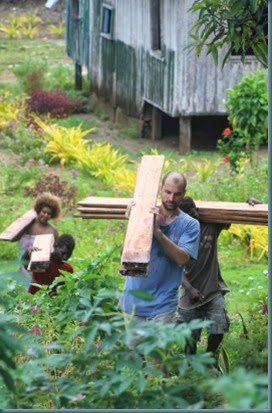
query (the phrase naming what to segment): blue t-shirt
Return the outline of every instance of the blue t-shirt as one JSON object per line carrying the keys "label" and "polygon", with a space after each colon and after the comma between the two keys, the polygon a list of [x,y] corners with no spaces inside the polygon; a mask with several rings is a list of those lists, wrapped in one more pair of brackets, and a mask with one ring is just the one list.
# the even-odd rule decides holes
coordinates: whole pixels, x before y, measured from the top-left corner
{"label": "blue t-shirt", "polygon": [[[173,311],[177,308],[178,300],[178,289],[181,284],[182,278],[183,267],[180,267],[165,254],[159,242],[153,237],[150,260],[147,277],[143,277],[127,276],[123,292],[120,303],[122,308],[126,313],[130,313],[135,310],[135,315],[140,316],[152,316],[163,313]],[[161,231],[176,244],[186,250],[192,259],[197,259],[200,227],[200,223],[181,210],[176,219],[168,225],[160,227]],[[154,301],[147,301],[130,294],[129,290],[142,290],[147,292],[153,296]]]}

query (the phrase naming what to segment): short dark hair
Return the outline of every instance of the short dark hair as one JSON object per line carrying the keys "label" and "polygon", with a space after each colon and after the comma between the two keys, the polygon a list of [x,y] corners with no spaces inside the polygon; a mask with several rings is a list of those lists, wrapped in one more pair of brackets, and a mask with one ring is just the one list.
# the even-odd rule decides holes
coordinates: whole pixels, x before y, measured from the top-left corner
{"label": "short dark hair", "polygon": [[182,211],[186,213],[192,217],[198,220],[199,218],[199,217],[196,205],[194,201],[191,197],[185,196],[180,203],[179,207]]}
{"label": "short dark hair", "polygon": [[75,241],[72,235],[68,234],[62,234],[58,239],[56,243],[56,246],[66,246],[67,248],[67,252],[71,255],[75,247]]}
{"label": "short dark hair", "polygon": [[184,189],[186,189],[187,183],[187,181],[185,175],[181,173],[173,171],[169,171],[163,176],[162,181],[162,185],[164,185],[167,178],[171,175],[172,175],[172,174],[177,176],[177,180],[179,177],[182,181],[183,180]]}

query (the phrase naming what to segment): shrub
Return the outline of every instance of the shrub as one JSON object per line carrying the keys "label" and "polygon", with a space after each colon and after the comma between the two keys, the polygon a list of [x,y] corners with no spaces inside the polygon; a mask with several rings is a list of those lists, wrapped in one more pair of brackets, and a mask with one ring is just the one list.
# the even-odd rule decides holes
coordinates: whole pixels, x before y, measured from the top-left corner
{"label": "shrub", "polygon": [[27,61],[13,69],[13,72],[18,79],[19,83],[22,88],[24,92],[28,93],[35,89],[41,89],[45,86],[48,69],[48,65],[46,61],[42,60],[33,59]]}
{"label": "shrub", "polygon": [[260,144],[267,143],[268,137],[268,97],[266,77],[262,70],[258,70],[251,76],[246,76],[237,84],[231,89],[227,89],[227,97],[226,106],[228,113],[228,117],[231,127],[224,130],[223,134],[223,138],[218,141],[218,147],[223,156],[228,156],[230,161],[231,168],[236,171],[239,160],[246,157],[253,161],[253,155],[258,149]]}
{"label": "shrub", "polygon": [[42,90],[36,89],[31,92],[30,98],[27,99],[27,104],[32,111],[39,114],[44,114],[49,113],[57,117],[69,116],[71,114],[80,112],[81,105],[82,103],[81,99],[74,99],[69,97],[62,92],[50,92]]}
{"label": "shrub", "polygon": [[60,180],[58,176],[54,174],[50,173],[49,175],[43,176],[39,179],[33,187],[27,187],[23,190],[27,196],[35,197],[39,195],[44,192],[49,192],[59,197],[62,203],[62,207],[69,210],[75,207],[76,203],[76,186],[68,186],[68,181],[64,180]]}

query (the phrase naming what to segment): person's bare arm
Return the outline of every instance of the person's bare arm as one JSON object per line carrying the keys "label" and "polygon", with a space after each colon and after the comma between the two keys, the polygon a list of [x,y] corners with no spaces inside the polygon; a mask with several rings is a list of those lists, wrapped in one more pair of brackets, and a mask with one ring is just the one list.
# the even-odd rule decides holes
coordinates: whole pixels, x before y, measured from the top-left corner
{"label": "person's bare arm", "polygon": [[189,261],[190,257],[189,253],[184,249],[177,245],[170,239],[161,231],[160,227],[163,223],[163,218],[159,215],[158,211],[155,211],[154,224],[154,233],[153,231],[154,236],[158,241],[161,245],[165,254],[173,261],[179,266],[181,267],[183,266]]}
{"label": "person's bare arm", "polygon": [[155,229],[154,230],[154,235],[161,245],[165,254],[179,266],[181,267],[188,262],[190,257],[187,251],[177,245],[170,239],[158,228],[157,228]]}
{"label": "person's bare arm", "polygon": [[203,301],[204,297],[199,290],[193,287],[186,277],[185,273],[184,275],[183,273],[182,281],[182,285],[186,291],[191,301],[192,300],[198,300],[201,302]]}

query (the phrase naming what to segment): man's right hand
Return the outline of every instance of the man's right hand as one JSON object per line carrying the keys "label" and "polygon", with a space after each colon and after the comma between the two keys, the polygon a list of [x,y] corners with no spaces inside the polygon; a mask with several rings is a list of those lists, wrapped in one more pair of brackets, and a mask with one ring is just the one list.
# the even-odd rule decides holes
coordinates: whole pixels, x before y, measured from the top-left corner
{"label": "man's right hand", "polygon": [[251,198],[248,198],[246,202],[250,205],[253,206],[257,204],[262,204],[262,201],[259,200],[253,197],[249,197]]}

